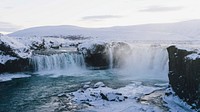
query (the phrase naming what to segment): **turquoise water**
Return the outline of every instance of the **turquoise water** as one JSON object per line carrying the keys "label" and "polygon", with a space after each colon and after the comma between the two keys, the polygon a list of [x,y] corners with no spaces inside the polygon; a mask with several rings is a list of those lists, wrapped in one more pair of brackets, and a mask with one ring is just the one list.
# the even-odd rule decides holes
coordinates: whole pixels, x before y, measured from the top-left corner
{"label": "turquoise water", "polygon": [[90,82],[95,83],[100,81],[104,82],[107,86],[114,88],[116,88],[124,86],[128,84],[131,80],[130,81],[126,80],[121,80],[121,78],[116,73],[112,72],[109,70],[91,70],[86,72],[77,74],[74,76],[63,75],[58,77],[51,77],[52,73],[51,75],[45,75],[35,74],[31,74],[32,76],[27,78],[15,79],[5,82],[0,82],[0,111],[3,112],[23,112],[38,111],[38,107],[40,107],[45,104],[50,102],[52,97],[56,96],[61,93],[69,93],[77,90],[82,87],[84,82]]}

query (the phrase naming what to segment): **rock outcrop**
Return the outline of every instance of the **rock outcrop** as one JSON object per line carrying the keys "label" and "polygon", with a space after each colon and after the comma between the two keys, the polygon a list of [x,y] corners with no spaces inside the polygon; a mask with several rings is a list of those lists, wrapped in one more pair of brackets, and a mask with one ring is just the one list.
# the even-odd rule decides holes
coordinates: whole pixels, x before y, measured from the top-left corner
{"label": "rock outcrop", "polygon": [[[60,49],[58,48],[62,47],[62,43],[60,43],[56,41],[51,41],[56,39],[50,39],[46,38],[46,40],[44,39],[38,38],[33,40],[31,39],[28,41],[21,42],[20,39],[14,38],[15,37],[2,36],[0,39],[0,73],[7,72],[20,72],[29,71],[33,71],[33,66],[30,62],[30,59],[33,55],[33,53],[38,52],[42,50],[51,49]],[[26,38],[23,39],[26,40]],[[33,52],[34,51],[36,52]]]}
{"label": "rock outcrop", "polygon": [[7,72],[11,73],[18,72],[22,72],[29,71],[27,72],[33,71],[33,67],[32,66],[29,62],[29,59],[28,58],[24,59],[20,58],[21,59],[9,60],[4,64],[0,64],[0,69],[1,67],[0,72],[0,73]]}
{"label": "rock outcrop", "polygon": [[10,37],[4,36],[0,38],[0,73],[7,72],[16,72],[29,71],[29,62],[28,58],[32,55],[32,51],[26,46],[15,39]]}
{"label": "rock outcrop", "polygon": [[[200,58],[198,57],[198,53],[197,53],[194,51],[189,51],[181,49],[179,49],[174,46],[171,46],[167,48],[169,55],[169,82],[171,85],[176,94],[182,99],[195,108],[200,108]],[[195,57],[190,57],[195,54],[197,56]]]}
{"label": "rock outcrop", "polygon": [[123,42],[114,42],[110,43],[96,43],[89,45],[82,45],[81,43],[79,47],[78,45],[78,51],[84,55],[86,66],[93,69],[101,69],[116,68],[121,66],[122,64],[123,66],[124,58],[131,52],[130,48],[131,49],[129,45]]}
{"label": "rock outcrop", "polygon": [[87,67],[89,67],[93,69],[104,69],[109,68],[109,59],[108,46],[107,48],[108,44],[107,43],[103,43],[101,44],[93,44],[89,47],[88,48],[86,47],[81,47],[81,48],[79,47],[78,51],[84,54],[85,62]]}

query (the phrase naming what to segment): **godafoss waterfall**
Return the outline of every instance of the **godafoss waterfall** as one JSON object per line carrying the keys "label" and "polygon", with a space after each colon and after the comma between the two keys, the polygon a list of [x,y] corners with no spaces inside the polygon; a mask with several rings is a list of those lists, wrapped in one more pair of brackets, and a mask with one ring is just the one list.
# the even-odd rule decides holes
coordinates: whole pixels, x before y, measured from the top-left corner
{"label": "godafoss waterfall", "polygon": [[[144,43],[126,42],[86,42],[84,43],[80,43],[71,47],[67,46],[56,49],[49,48],[47,49],[33,50],[31,56],[27,58],[19,58],[11,60],[1,64],[0,87],[0,111],[5,112],[66,112],[70,111],[85,112],[112,112],[161,112],[176,111],[178,112],[197,111],[199,102],[198,97],[193,96],[194,100],[190,100],[188,104],[184,102],[189,96],[182,95],[176,87],[173,81],[178,79],[168,80],[174,77],[169,74],[173,72],[176,75],[181,75],[178,69],[170,69],[176,62],[175,66],[179,66],[177,61],[174,59],[179,58],[176,54],[172,60],[173,54],[179,53],[178,48],[174,50],[167,45],[163,44]],[[8,52],[2,51],[2,54],[12,54],[16,53],[15,50]],[[178,86],[184,88],[181,82]],[[41,45],[36,46],[42,48]],[[16,67],[21,68],[16,70]],[[182,59],[176,59],[180,61]],[[187,94],[186,90],[184,94]]]}

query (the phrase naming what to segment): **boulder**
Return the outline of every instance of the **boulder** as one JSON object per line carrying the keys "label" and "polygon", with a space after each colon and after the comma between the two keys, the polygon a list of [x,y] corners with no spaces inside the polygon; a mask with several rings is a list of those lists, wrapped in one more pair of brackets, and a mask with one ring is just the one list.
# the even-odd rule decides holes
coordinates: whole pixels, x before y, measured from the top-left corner
{"label": "boulder", "polygon": [[123,63],[126,56],[128,56],[131,52],[131,48],[128,44],[123,42],[118,42],[106,43],[102,42],[104,43],[96,43],[87,45],[81,44],[78,47],[78,51],[84,55],[85,62],[87,67],[89,67],[93,69],[100,69],[117,68],[124,64]]}
{"label": "boulder", "polygon": [[87,67],[94,69],[105,69],[109,68],[109,60],[108,45],[107,43],[99,43],[101,44],[96,43],[94,44],[92,44],[88,47],[82,46],[80,47],[79,45],[78,50],[81,53],[83,53],[85,61]]}

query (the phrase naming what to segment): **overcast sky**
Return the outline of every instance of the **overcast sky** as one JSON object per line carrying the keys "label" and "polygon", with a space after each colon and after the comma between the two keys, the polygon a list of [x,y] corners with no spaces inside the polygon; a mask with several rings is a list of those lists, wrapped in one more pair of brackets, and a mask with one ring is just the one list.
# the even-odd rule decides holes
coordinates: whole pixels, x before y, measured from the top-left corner
{"label": "overcast sky", "polygon": [[0,0],[0,32],[12,32],[17,30],[35,26],[54,25],[73,25],[85,27],[98,27],[119,26],[140,24],[155,23],[161,23],[183,21],[195,19],[200,19],[200,0]]}

